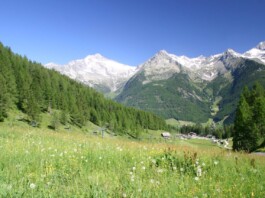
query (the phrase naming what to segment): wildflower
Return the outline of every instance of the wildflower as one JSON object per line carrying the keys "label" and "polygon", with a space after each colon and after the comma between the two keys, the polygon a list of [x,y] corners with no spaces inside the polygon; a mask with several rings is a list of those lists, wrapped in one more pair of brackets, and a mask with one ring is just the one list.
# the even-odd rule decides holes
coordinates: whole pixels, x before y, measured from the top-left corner
{"label": "wildflower", "polygon": [[150,181],[152,184],[156,181],[154,179],[150,179]]}
{"label": "wildflower", "polygon": [[199,180],[199,177],[196,177],[194,178],[196,182],[197,181]]}
{"label": "wildflower", "polygon": [[145,170],[146,169],[144,165],[142,168],[142,170]]}
{"label": "wildflower", "polygon": [[36,188],[36,184],[32,183],[31,182],[30,187],[31,189],[35,189]]}
{"label": "wildflower", "polygon": [[152,159],[152,163],[155,164],[156,162],[156,160],[154,159]]}
{"label": "wildflower", "polygon": [[127,196],[126,193],[123,193],[122,196],[124,198],[128,197]]}
{"label": "wildflower", "polygon": [[202,163],[202,166],[205,166],[205,163]]}
{"label": "wildflower", "polygon": [[184,170],[184,168],[180,168],[180,171],[183,172]]}
{"label": "wildflower", "polygon": [[100,156],[99,159],[100,160],[103,158]]}
{"label": "wildflower", "polygon": [[136,167],[132,167],[132,170],[135,171],[136,169]]}
{"label": "wildflower", "polygon": [[174,170],[178,169],[174,166],[173,169]]}
{"label": "wildflower", "polygon": [[142,161],[139,163],[144,164],[144,162]]}
{"label": "wildflower", "polygon": [[214,165],[217,165],[219,162],[218,161],[214,161]]}
{"label": "wildflower", "polygon": [[163,169],[158,169],[157,171],[158,173],[162,173],[163,171]]}
{"label": "wildflower", "polygon": [[201,177],[202,175],[202,170],[200,166],[198,166],[197,169],[197,177]]}
{"label": "wildflower", "polygon": [[131,175],[133,175],[133,172],[128,173]]}

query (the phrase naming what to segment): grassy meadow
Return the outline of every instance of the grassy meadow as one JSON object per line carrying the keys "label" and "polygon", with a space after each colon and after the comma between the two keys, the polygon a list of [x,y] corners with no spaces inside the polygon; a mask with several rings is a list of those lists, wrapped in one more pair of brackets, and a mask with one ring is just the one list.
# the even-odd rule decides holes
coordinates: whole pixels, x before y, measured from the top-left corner
{"label": "grassy meadow", "polygon": [[205,140],[157,140],[150,142],[146,140],[138,141],[126,138],[109,136],[105,138],[85,132],[54,131],[40,128],[33,128],[26,125],[10,125],[0,122],[0,197],[193,197],[265,197],[265,157],[251,154],[236,153],[220,148]]}

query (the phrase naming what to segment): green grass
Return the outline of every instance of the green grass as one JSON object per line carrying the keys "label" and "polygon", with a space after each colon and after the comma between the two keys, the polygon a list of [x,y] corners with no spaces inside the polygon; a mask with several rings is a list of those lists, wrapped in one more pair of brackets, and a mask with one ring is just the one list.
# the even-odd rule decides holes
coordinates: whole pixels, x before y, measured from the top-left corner
{"label": "green grass", "polygon": [[[149,142],[145,141],[134,141],[120,137],[110,137],[104,138],[75,130],[71,132],[62,130],[56,132],[46,129],[29,127],[21,123],[13,123],[12,125],[0,122],[0,197],[265,197],[265,158],[260,156],[236,153],[219,148],[207,141],[201,140],[174,140]],[[203,175],[198,176],[199,165]]]}
{"label": "green grass", "polygon": [[194,122],[186,121],[177,120],[173,118],[169,119],[167,119],[166,122],[167,124],[175,127],[180,127],[184,125],[194,125],[195,123]]}

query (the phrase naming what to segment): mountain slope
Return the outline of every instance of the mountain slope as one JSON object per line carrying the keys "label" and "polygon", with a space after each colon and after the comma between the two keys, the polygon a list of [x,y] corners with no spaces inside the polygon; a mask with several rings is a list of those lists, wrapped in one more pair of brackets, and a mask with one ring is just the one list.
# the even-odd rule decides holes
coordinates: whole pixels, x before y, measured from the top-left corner
{"label": "mountain slope", "polygon": [[[196,58],[190,58],[183,56],[176,56],[163,51],[158,52],[155,56],[140,66],[136,74],[127,82],[122,91],[116,98],[117,101],[127,105],[150,111],[167,118],[172,118],[197,122],[205,122],[210,118],[219,121],[225,118],[227,123],[233,121],[233,115],[240,93],[244,86],[251,86],[257,80],[261,81],[261,85],[265,85],[264,79],[265,77],[263,60],[264,48],[264,41],[256,47],[242,55],[230,49],[223,53],[208,57],[201,56]],[[258,50],[259,53],[253,53]]]}
{"label": "mountain slope", "polygon": [[136,67],[128,66],[106,58],[99,54],[90,55],[83,59],[76,60],[72,61],[65,65],[58,65],[54,63],[49,63],[45,65],[47,68],[54,69],[65,75],[69,76],[71,78],[96,89],[101,92],[104,93],[114,92],[121,88],[124,84],[136,71]]}

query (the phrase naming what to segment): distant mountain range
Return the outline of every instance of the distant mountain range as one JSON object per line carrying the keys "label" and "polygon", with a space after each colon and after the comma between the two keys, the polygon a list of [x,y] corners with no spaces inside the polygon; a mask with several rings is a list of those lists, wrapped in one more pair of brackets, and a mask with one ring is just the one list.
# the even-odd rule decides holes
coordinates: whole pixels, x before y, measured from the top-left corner
{"label": "distant mountain range", "polygon": [[240,95],[241,91],[244,86],[252,86],[255,81],[259,81],[265,86],[265,42],[261,42],[254,48],[242,54],[238,53],[231,49],[229,49],[223,53],[208,57],[200,56],[195,58],[191,58],[184,56],[178,56],[168,53],[164,50],[160,51],[144,63],[136,67],[125,65],[119,63],[108,59],[99,54],[88,56],[84,59],[72,61],[66,65],[59,65],[52,63],[47,64],[46,67],[54,69],[74,79],[90,86],[124,104],[145,110],[153,112],[165,118],[172,118],[196,122],[206,122],[210,117],[216,121],[225,120],[227,123],[232,121],[237,102]]}

